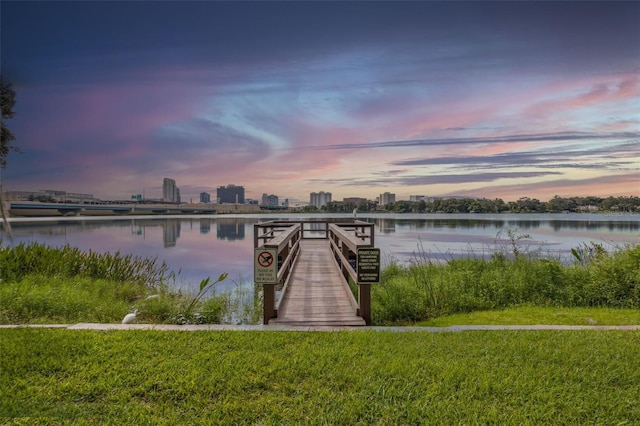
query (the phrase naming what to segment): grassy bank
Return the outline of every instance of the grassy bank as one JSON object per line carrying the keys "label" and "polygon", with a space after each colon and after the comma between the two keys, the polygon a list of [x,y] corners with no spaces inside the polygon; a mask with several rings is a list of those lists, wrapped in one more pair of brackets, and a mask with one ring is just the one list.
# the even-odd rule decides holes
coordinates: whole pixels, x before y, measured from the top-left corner
{"label": "grassy bank", "polygon": [[[497,251],[491,259],[452,259],[444,264],[421,256],[409,267],[391,265],[382,272],[382,283],[372,285],[372,315],[374,324],[412,324],[435,325],[467,324],[482,321],[487,324],[593,324],[605,325],[640,323],[640,246],[628,246],[609,253],[594,243],[574,250],[575,262],[567,266],[556,260],[519,252],[515,247],[511,252]],[[211,288],[216,284],[205,279],[201,284],[203,292],[198,296],[172,292],[167,284],[176,277],[164,265],[150,259],[107,253],[84,252],[72,247],[53,248],[38,244],[0,248],[0,323],[9,324],[33,323],[118,322],[129,312],[139,309],[138,322],[157,323],[181,323],[259,322],[262,308],[258,294],[229,294],[215,295]]]}
{"label": "grassy bank", "polygon": [[203,281],[203,297],[171,291],[169,284],[176,276],[163,264],[156,260],[115,253],[84,252],[71,246],[55,248],[36,243],[27,245],[21,244],[14,247],[0,247],[0,324],[97,322],[110,323],[120,322],[124,316],[135,309],[139,309],[138,321],[153,323],[219,323],[233,312],[251,319],[260,317],[260,312],[236,312],[240,303],[233,294],[215,295],[212,288],[216,283],[207,279]]}
{"label": "grassy bank", "polygon": [[540,307],[640,309],[640,246],[627,246],[609,253],[595,244],[574,250],[575,262],[569,265],[563,264],[557,259],[522,254],[516,251],[509,254],[498,252],[490,259],[467,258],[463,259],[452,259],[445,263],[433,262],[427,258],[421,257],[408,267],[392,265],[383,271],[381,284],[372,287],[372,313],[374,322],[378,324],[402,324],[422,322],[455,314],[512,308],[521,306]]}
{"label": "grassy bank", "polygon": [[6,329],[0,331],[0,421],[53,424],[457,424],[635,424],[640,422],[640,362],[637,356],[640,333],[623,331],[403,333],[361,331],[336,333],[286,332],[164,332],[142,331],[97,332],[33,329]]}

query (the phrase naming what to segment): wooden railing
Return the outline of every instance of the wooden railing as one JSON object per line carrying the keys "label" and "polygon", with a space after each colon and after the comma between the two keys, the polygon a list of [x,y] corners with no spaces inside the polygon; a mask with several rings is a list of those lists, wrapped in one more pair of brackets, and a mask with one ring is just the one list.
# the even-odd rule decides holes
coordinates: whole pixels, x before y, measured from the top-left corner
{"label": "wooden railing", "polygon": [[[263,284],[263,323],[268,325],[269,319],[277,317],[278,310],[287,286],[292,268],[299,253],[300,248],[299,244],[302,233],[302,226],[300,223],[268,222],[254,225],[254,248],[258,247],[268,249],[275,249],[277,253],[278,270],[276,283],[270,284]],[[280,290],[279,295],[281,296],[276,299],[276,289]]]}
{"label": "wooden railing", "polygon": [[[341,272],[346,284],[349,285],[350,281],[358,285],[358,300],[355,301],[358,308],[356,314],[364,318],[367,325],[371,324],[370,283],[358,283],[357,268],[357,254],[359,248],[373,247],[374,235],[373,226],[369,226],[364,222],[358,222],[351,224],[329,224],[328,236],[331,242],[330,247],[337,265]],[[355,298],[349,287],[349,295]]]}
{"label": "wooden railing", "polygon": [[[332,253],[337,266],[341,272],[353,305],[357,306],[356,314],[364,318],[367,325],[371,323],[370,310],[370,284],[358,283],[356,270],[357,254],[358,248],[374,247],[374,225],[364,221],[342,222],[316,221],[270,221],[254,225],[254,248],[268,248],[277,250],[278,258],[278,267],[277,282],[273,284],[264,284],[263,290],[264,310],[263,320],[266,325],[271,318],[276,318],[283,297],[286,291],[291,271],[294,265],[300,250],[299,243],[301,239],[329,239]],[[358,300],[356,300],[349,286],[349,279],[358,285]],[[276,300],[276,289],[281,290]]]}

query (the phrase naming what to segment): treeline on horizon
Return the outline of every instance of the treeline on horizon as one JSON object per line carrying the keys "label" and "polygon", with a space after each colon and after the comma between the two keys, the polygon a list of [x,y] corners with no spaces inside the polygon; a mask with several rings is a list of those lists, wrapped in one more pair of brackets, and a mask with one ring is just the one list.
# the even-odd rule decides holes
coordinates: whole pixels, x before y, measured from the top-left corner
{"label": "treeline on horizon", "polygon": [[362,201],[358,203],[338,201],[329,202],[319,209],[314,206],[304,206],[303,212],[351,213],[355,208],[360,212],[384,211],[398,213],[552,213],[575,212],[631,212],[640,213],[640,197],[636,196],[609,197],[605,198],[593,196],[564,198],[556,195],[553,199],[545,202],[534,198],[524,197],[517,200],[506,202],[499,198],[492,200],[483,198],[479,199],[471,198],[446,198],[429,201],[410,201],[402,200],[379,207],[377,202],[370,200]]}

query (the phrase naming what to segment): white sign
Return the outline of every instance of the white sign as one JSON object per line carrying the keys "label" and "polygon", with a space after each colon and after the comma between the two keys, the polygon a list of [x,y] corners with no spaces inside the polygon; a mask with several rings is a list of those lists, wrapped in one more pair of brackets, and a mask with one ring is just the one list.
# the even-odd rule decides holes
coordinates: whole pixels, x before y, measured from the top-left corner
{"label": "white sign", "polygon": [[258,284],[276,284],[277,282],[278,263],[277,258],[277,249],[273,248],[255,248],[254,267],[254,282]]}

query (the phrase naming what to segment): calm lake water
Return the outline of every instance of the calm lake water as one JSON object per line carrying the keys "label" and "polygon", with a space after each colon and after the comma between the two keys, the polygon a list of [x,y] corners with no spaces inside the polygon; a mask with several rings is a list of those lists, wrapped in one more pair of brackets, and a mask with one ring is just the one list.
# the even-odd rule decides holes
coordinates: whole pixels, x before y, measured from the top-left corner
{"label": "calm lake water", "polygon": [[[72,217],[45,221],[40,218],[13,220],[13,241],[8,241],[5,233],[0,231],[1,245],[38,242],[53,246],[72,245],[84,250],[103,252],[119,252],[136,256],[158,258],[179,275],[173,287],[185,291],[196,291],[200,281],[209,276],[214,279],[224,272],[229,272],[229,279],[218,288],[218,292],[253,284],[253,224],[270,220],[303,220],[352,219],[352,215],[266,215],[174,216],[103,218]],[[585,243],[594,242],[603,244],[608,249],[629,243],[640,244],[640,215],[588,214],[487,215],[483,214],[417,214],[413,215],[359,214],[358,219],[375,224],[376,246],[381,249],[383,265],[393,261],[408,263],[423,255],[435,260],[464,256],[489,256],[497,250],[510,251],[510,237],[529,236],[518,240],[520,249],[528,252],[536,251],[548,256],[559,257],[567,261],[571,259],[571,249]]]}

